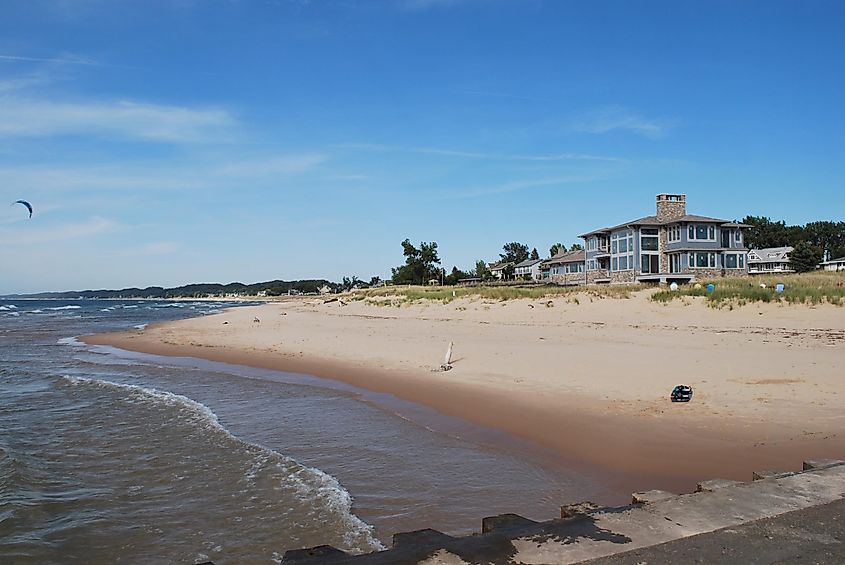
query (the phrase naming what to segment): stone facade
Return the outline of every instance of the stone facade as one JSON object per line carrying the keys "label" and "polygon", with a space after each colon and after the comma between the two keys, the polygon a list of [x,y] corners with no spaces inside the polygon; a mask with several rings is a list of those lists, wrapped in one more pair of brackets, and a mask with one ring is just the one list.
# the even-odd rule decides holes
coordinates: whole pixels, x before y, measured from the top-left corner
{"label": "stone facade", "polygon": [[579,273],[567,273],[551,275],[549,279],[552,283],[569,286],[570,285],[583,285],[585,282],[585,272]]}
{"label": "stone facade", "polygon": [[596,269],[598,270],[586,271],[586,279],[588,284],[595,284],[596,279],[609,279],[609,271],[606,269]]}

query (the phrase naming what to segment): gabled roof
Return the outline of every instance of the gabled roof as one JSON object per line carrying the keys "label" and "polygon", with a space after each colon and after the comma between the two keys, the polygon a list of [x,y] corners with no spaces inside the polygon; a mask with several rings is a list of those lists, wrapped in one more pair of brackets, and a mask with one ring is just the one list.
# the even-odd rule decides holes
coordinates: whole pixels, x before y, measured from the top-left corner
{"label": "gabled roof", "polygon": [[498,261],[496,262],[490,263],[489,262],[488,267],[491,271],[505,268],[508,264],[512,264],[508,262]]}
{"label": "gabled roof", "polygon": [[584,262],[586,254],[584,250],[576,250],[574,251],[568,251],[560,252],[548,259],[544,261],[544,266],[554,264],[577,263]]}
{"label": "gabled roof", "polygon": [[658,226],[679,223],[714,223],[719,224],[725,227],[734,227],[747,228],[751,226],[722,219],[689,214],[683,216],[666,220],[658,220],[657,216],[653,215],[640,218],[611,227],[592,231],[578,236],[584,238],[594,235],[601,234],[608,234],[613,231],[624,228],[639,226]]}
{"label": "gabled roof", "polygon": [[517,264],[516,263],[515,268],[527,267],[531,267],[543,261],[540,259],[527,259]]}
{"label": "gabled roof", "polygon": [[823,264],[844,263],[845,263],[845,256],[839,258],[831,259],[822,263]]}
{"label": "gabled roof", "polygon": [[758,262],[789,261],[788,253],[794,250],[792,246],[784,246],[783,247],[756,249],[751,249],[749,252],[749,263]]}

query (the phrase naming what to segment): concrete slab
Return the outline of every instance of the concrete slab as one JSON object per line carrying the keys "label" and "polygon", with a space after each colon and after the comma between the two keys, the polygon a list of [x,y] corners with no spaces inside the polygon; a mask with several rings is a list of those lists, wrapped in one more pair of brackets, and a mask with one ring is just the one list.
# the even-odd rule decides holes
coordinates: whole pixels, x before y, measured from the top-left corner
{"label": "concrete slab", "polygon": [[[571,517],[539,523],[514,515],[487,518],[486,533],[460,538],[456,538],[431,530],[396,535],[394,550],[360,556],[331,554],[309,559],[300,553],[287,552],[284,562],[306,565],[410,565],[442,563],[552,565],[574,563],[624,553],[718,531],[727,537],[738,527],[754,521],[770,519],[787,513],[842,501],[845,496],[845,465],[837,465],[786,475],[781,474],[747,483],[730,484],[696,493],[669,497],[648,503],[616,508],[604,508],[586,513],[575,513]],[[826,532],[804,532],[807,547],[826,559],[826,544],[841,549]],[[741,559],[733,562],[755,563]],[[748,536],[759,535],[753,529]],[[842,507],[833,505],[831,512]],[[701,562],[694,559],[679,562]]]}

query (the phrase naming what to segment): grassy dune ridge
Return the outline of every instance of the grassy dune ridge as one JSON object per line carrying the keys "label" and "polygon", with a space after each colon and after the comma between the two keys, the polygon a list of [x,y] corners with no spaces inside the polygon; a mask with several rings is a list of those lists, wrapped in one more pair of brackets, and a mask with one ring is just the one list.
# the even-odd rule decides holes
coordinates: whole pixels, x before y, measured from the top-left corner
{"label": "grassy dune ridge", "polygon": [[[815,304],[828,303],[840,306],[845,305],[845,273],[818,271],[811,273],[776,275],[762,275],[739,279],[730,278],[700,281],[700,286],[692,285],[683,285],[676,291],[665,289],[654,293],[651,298],[656,301],[667,302],[683,296],[704,296],[710,305],[716,307],[735,304],[740,305],[755,302],[783,302],[791,304]],[[785,288],[782,293],[776,293],[775,288],[778,283],[784,284]],[[715,290],[709,294],[706,288],[709,283],[714,284]]]}
{"label": "grassy dune ridge", "polygon": [[[664,303],[687,296],[705,298],[709,305],[715,307],[741,305],[758,302],[774,302],[815,305],[824,303],[845,306],[845,272],[818,271],[804,274],[766,275],[743,278],[729,278],[699,281],[698,285],[682,285],[676,292],[663,287],[651,294],[651,300]],[[411,286],[394,286],[356,291],[346,294],[350,301],[364,301],[375,306],[398,306],[428,301],[434,301],[446,304],[462,298],[504,301],[518,299],[542,299],[565,298],[571,302],[578,303],[578,297],[628,299],[635,293],[655,289],[655,286],[636,285],[599,285],[579,286],[531,285],[518,286],[492,285],[443,287]],[[786,285],[783,293],[777,293],[774,288],[779,283]],[[713,293],[708,293],[706,286],[711,283],[715,285]]]}

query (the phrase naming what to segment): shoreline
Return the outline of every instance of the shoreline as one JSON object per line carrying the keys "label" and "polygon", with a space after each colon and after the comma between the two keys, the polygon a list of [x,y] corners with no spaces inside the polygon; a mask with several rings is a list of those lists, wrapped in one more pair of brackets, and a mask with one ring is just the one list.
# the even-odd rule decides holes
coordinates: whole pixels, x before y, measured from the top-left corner
{"label": "shoreline", "polygon": [[[508,434],[557,454],[565,466],[597,480],[622,501],[633,491],[655,488],[677,492],[691,492],[698,481],[714,478],[749,479],[752,471],[771,467],[789,470],[796,460],[842,454],[845,442],[835,431],[837,423],[827,411],[842,405],[825,406],[825,417],[808,423],[805,405],[787,415],[781,412],[779,402],[807,399],[788,391],[780,397],[771,396],[762,404],[777,403],[777,421],[724,407],[698,382],[692,404],[670,404],[662,387],[657,399],[626,398],[624,384],[619,392],[619,374],[607,379],[614,386],[602,391],[601,374],[562,384],[556,376],[555,357],[569,357],[572,344],[602,353],[604,337],[618,337],[619,327],[609,317],[624,318],[624,309],[649,310],[658,316],[644,325],[654,331],[689,314],[683,306],[669,307],[644,304],[642,300],[613,300],[577,305],[560,298],[554,308],[526,310],[524,299],[502,305],[471,301],[461,304],[387,308],[363,304],[338,305],[302,300],[237,308],[204,317],[152,325],[143,330],[80,337],[80,341],[150,354],[187,357],[317,376],[427,406],[443,414]],[[448,326],[457,346],[452,371],[432,372],[441,356],[443,326]],[[493,359],[507,347],[531,360],[524,371],[514,371],[514,364]],[[818,344],[819,336],[809,338],[812,352],[841,355],[842,342]],[[730,335],[760,336],[733,322],[719,330]],[[750,379],[763,387],[783,389],[787,378]],[[553,337],[564,338],[564,346],[548,355],[539,355]],[[802,310],[808,331],[821,318]],[[767,327],[775,333],[791,330],[780,319]],[[646,378],[638,367],[632,365],[629,378]],[[563,326],[549,323],[566,310]],[[729,313],[716,311],[703,317],[712,319]],[[765,344],[771,340],[752,337],[747,341]],[[761,313],[751,308],[741,321]],[[642,342],[625,345],[642,352]],[[691,354],[688,342],[679,354]],[[837,321],[826,312],[825,322]]]}

